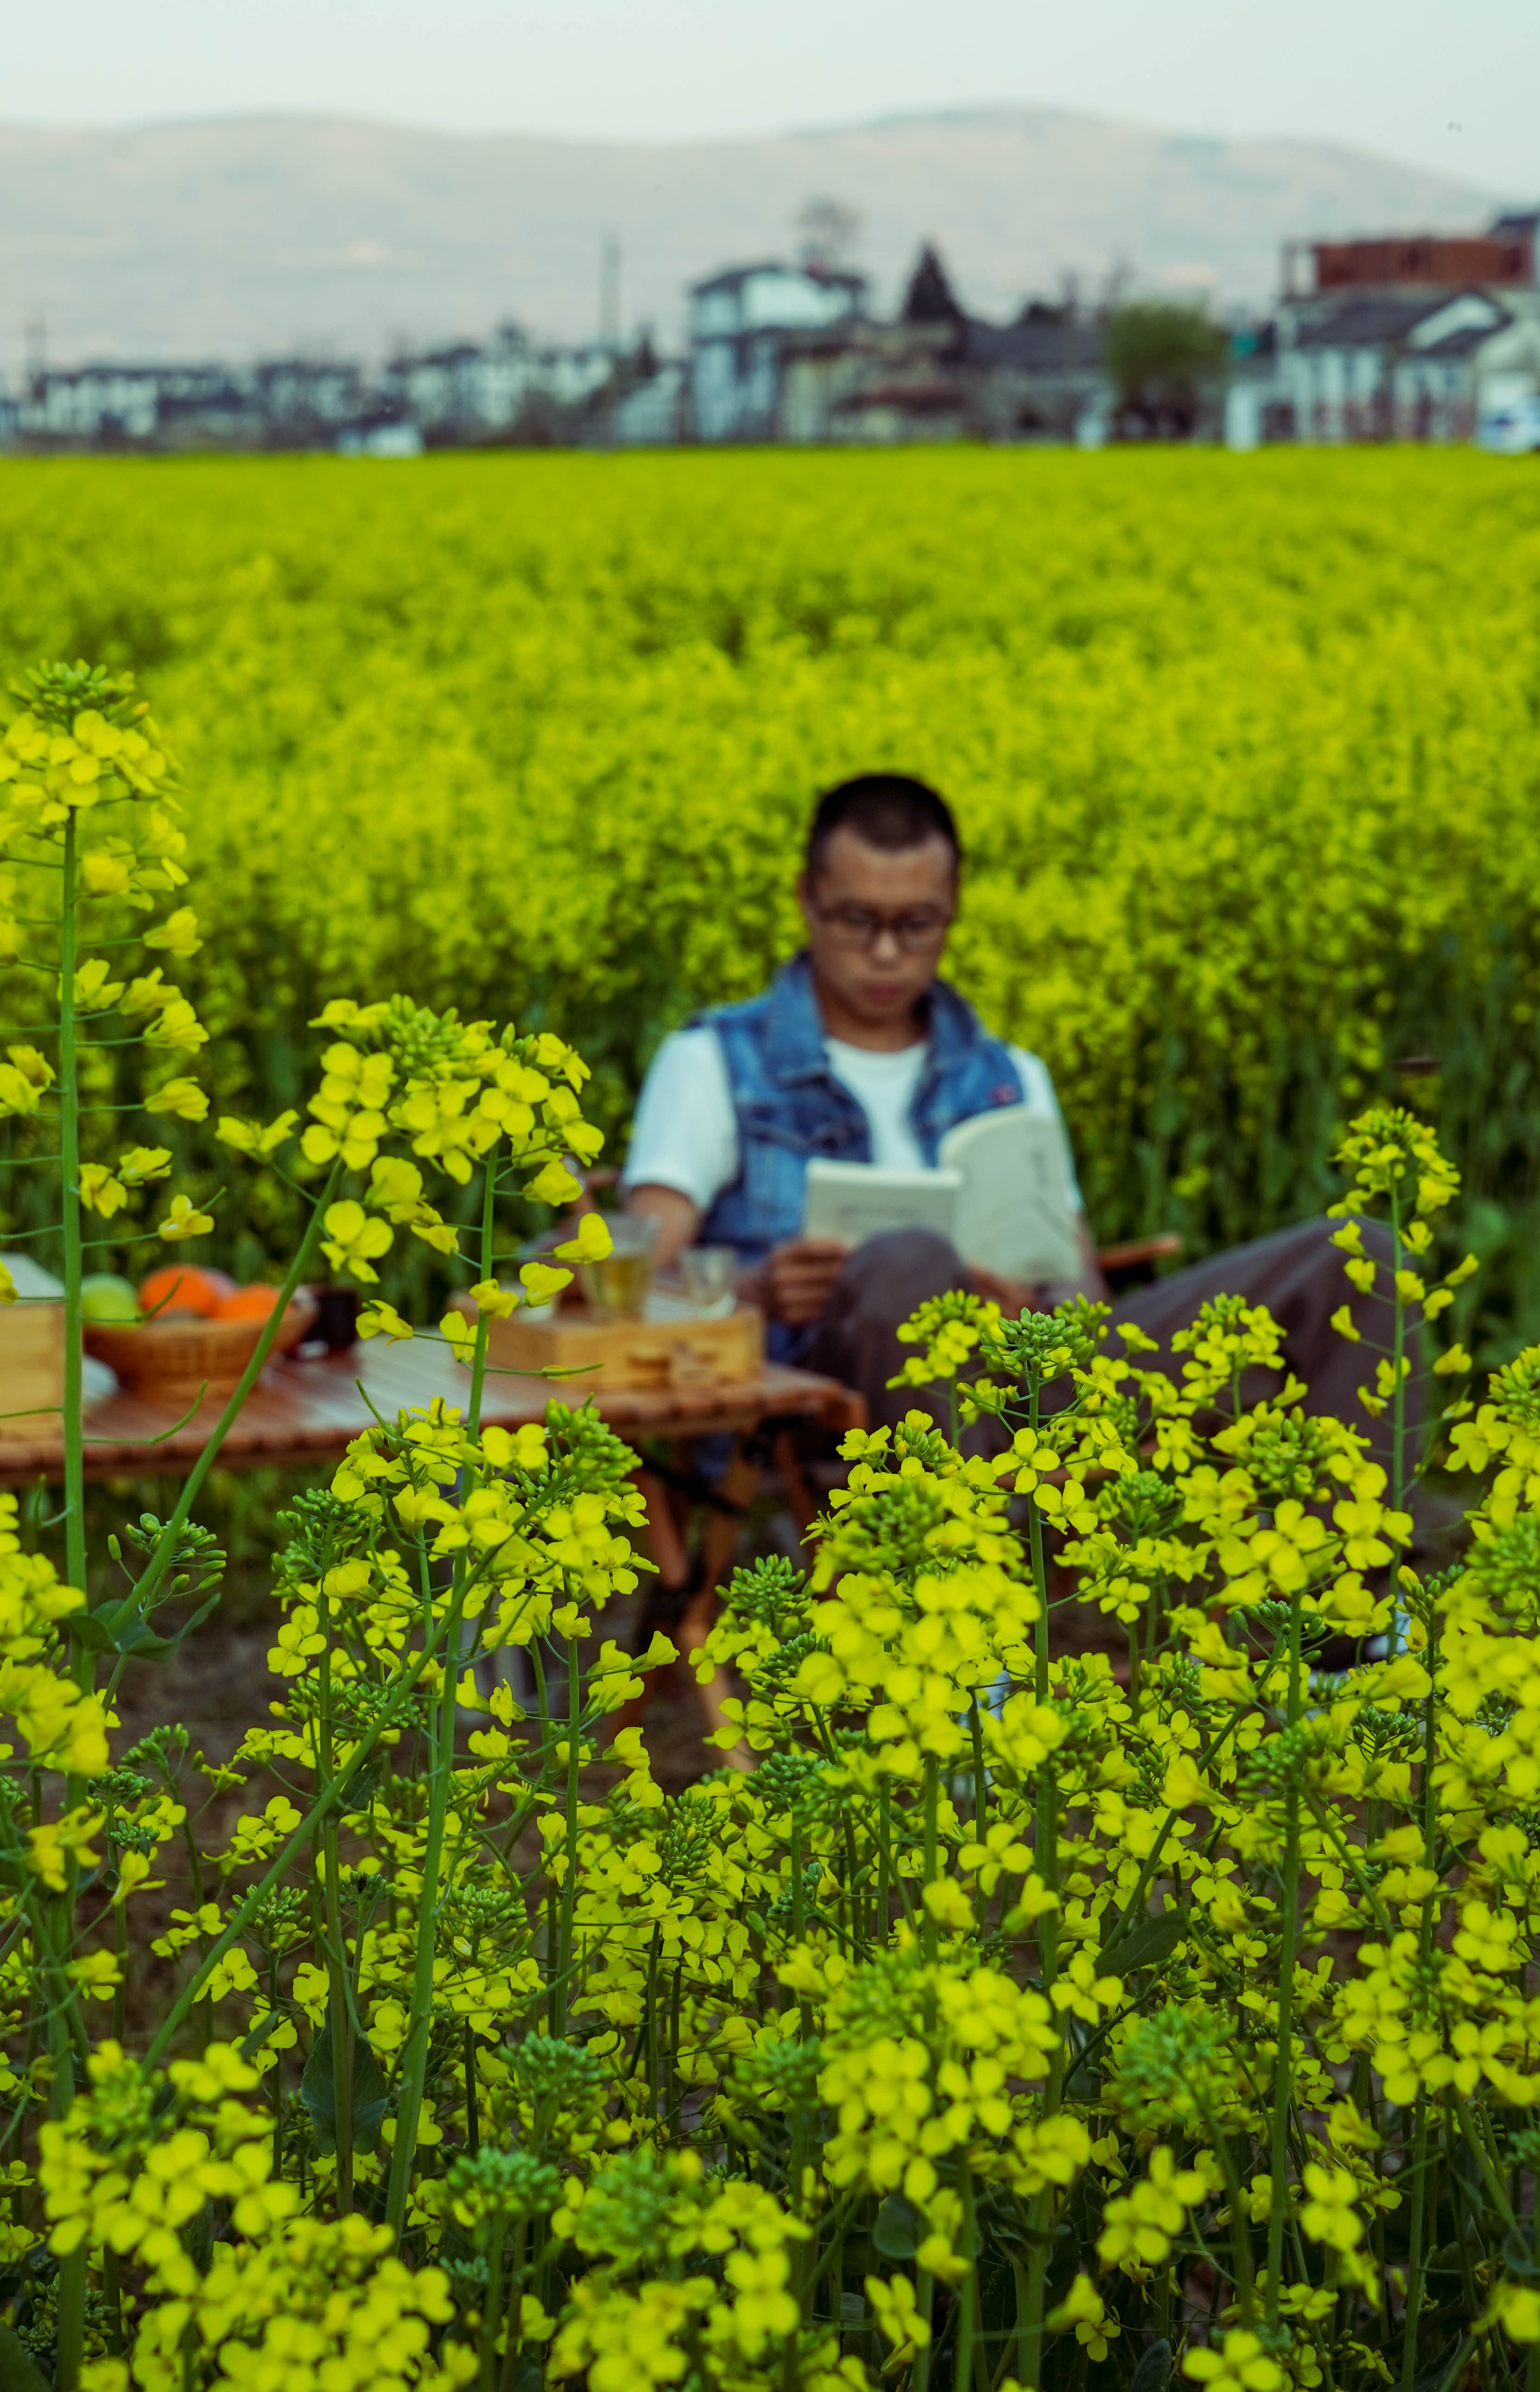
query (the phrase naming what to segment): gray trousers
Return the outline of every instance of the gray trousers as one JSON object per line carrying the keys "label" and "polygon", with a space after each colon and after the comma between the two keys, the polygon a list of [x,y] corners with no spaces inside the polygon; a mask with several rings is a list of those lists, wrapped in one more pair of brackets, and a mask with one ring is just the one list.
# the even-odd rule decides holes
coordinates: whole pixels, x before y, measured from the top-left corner
{"label": "gray trousers", "polygon": [[[1329,1242],[1333,1223],[1316,1218],[1229,1251],[1113,1300],[1113,1320],[1130,1320],[1159,1342],[1160,1353],[1140,1358],[1142,1367],[1160,1367],[1179,1382],[1182,1357],[1171,1353],[1171,1336],[1190,1323],[1205,1300],[1227,1293],[1265,1306],[1284,1331],[1283,1350],[1288,1368],[1306,1385],[1305,1412],[1334,1415],[1367,1436],[1375,1457],[1390,1471],[1390,1415],[1374,1422],[1357,1399],[1360,1388],[1373,1385],[1377,1350],[1390,1346],[1394,1308],[1386,1297],[1361,1295],[1346,1278],[1343,1254]],[[966,1270],[950,1242],[930,1231],[893,1231],[866,1241],[849,1258],[796,1359],[861,1391],[868,1402],[870,1425],[896,1424],[911,1408],[927,1410],[944,1429],[951,1410],[947,1387],[889,1389],[886,1384],[914,1350],[899,1344],[896,1331],[925,1298],[968,1285]],[[1419,1342],[1414,1332],[1407,1400],[1408,1468],[1420,1450],[1423,1395]],[[1253,1367],[1242,1380],[1242,1401],[1251,1405],[1277,1390],[1279,1374]],[[1362,1223],[1365,1251],[1388,1263],[1391,1241],[1380,1224]],[[1365,1342],[1353,1344],[1330,1328],[1330,1317],[1345,1302]],[[987,1436],[979,1450],[995,1450]]]}

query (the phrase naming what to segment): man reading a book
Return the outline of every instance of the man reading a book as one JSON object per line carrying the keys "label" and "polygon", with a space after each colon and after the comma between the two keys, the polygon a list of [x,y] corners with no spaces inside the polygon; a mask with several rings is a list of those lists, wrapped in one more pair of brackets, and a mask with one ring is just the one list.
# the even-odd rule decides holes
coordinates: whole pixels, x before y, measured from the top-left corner
{"label": "man reading a book", "polygon": [[[958,898],[962,850],[950,808],[931,787],[901,774],[869,774],[840,784],[817,803],[797,890],[808,942],[760,996],[709,1011],[664,1042],[645,1079],[623,1179],[628,1208],[655,1216],[660,1268],[692,1242],[731,1245],[740,1255],[739,1294],[764,1308],[772,1355],[838,1378],[865,1395],[872,1423],[895,1422],[917,1400],[913,1389],[888,1389],[906,1355],[895,1332],[921,1301],[948,1288],[972,1285],[1012,1312],[1050,1306],[1075,1293],[1106,1295],[1051,1076],[1040,1057],[993,1036],[938,972]],[[937,1165],[940,1141],[959,1124],[1002,1107],[1022,1108],[1053,1126],[1076,1216],[1079,1268],[1069,1280],[1035,1286],[966,1265],[945,1238],[925,1229],[892,1229],[857,1245],[803,1234],[809,1164],[817,1158],[914,1170]],[[1119,1302],[1114,1311],[1168,1345],[1209,1296],[1226,1291],[1266,1305],[1286,1330],[1285,1357],[1310,1389],[1309,1407],[1370,1428],[1355,1393],[1369,1378],[1368,1348],[1340,1339],[1328,1323],[1341,1303],[1362,1309],[1322,1221],[1286,1230],[1171,1277]]]}

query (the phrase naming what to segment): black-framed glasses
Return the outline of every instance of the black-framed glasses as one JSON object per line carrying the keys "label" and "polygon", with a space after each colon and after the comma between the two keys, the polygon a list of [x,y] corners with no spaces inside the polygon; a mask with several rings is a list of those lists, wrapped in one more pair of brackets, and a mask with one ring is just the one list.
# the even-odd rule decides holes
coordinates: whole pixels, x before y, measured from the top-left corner
{"label": "black-framed glasses", "polygon": [[829,930],[836,945],[853,952],[874,947],[885,932],[890,934],[902,953],[919,956],[935,950],[943,944],[952,918],[950,914],[931,909],[918,909],[892,916],[853,904],[814,907],[818,919]]}

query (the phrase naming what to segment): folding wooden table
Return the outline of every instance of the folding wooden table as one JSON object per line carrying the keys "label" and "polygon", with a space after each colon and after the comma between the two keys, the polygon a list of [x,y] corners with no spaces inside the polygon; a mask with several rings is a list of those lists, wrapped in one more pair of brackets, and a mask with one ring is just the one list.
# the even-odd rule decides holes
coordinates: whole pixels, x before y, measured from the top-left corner
{"label": "folding wooden table", "polygon": [[[648,1504],[648,1545],[658,1568],[669,1632],[686,1654],[705,1640],[715,1613],[716,1591],[730,1568],[741,1514],[761,1483],[767,1462],[781,1473],[800,1526],[812,1511],[797,1463],[797,1428],[815,1425],[837,1433],[865,1423],[863,1398],[831,1378],[766,1362],[749,1378],[661,1388],[593,1388],[591,1399],[608,1424],[629,1442],[667,1448],[666,1459],[640,1459],[636,1478]],[[437,1339],[424,1338],[390,1346],[382,1340],[319,1359],[278,1359],[265,1369],[220,1448],[219,1469],[330,1467],[376,1418],[425,1408],[438,1396],[462,1408],[469,1398],[470,1374]],[[207,1398],[194,1416],[179,1425],[177,1410],[121,1389],[85,1410],[85,1474],[93,1479],[186,1473],[198,1458],[226,1398]],[[579,1405],[587,1399],[583,1378],[553,1382],[490,1370],[485,1379],[482,1421],[511,1427],[541,1419],[550,1398]],[[62,1476],[62,1442],[51,1419],[25,1436],[14,1420],[0,1434],[0,1486],[16,1488]],[[724,1436],[732,1440],[727,1468],[703,1483],[692,1464],[694,1440]],[[705,1524],[693,1557],[687,1545],[689,1514],[704,1509]],[[714,1724],[721,1724],[719,1697],[705,1690],[705,1708]],[[655,1597],[643,1606],[644,1624],[660,1616]]]}
{"label": "folding wooden table", "polygon": [[[436,1396],[463,1408],[469,1398],[470,1374],[435,1337],[389,1346],[382,1339],[322,1359],[277,1359],[263,1372],[220,1450],[221,1469],[330,1465],[377,1415],[426,1407]],[[860,1397],[829,1378],[767,1362],[750,1378],[667,1388],[595,1389],[592,1399],[608,1424],[627,1439],[691,1438],[720,1433],[749,1434],[771,1423],[820,1423],[837,1431],[861,1424],[865,1414]],[[184,1473],[196,1460],[226,1399],[210,1397],[186,1424],[173,1427],[178,1411],[120,1389],[85,1411],[86,1472],[92,1478]],[[579,1405],[587,1398],[582,1377],[555,1382],[488,1371],[483,1402],[483,1422],[513,1427],[541,1418],[550,1398]],[[62,1443],[56,1422],[40,1420],[36,1433],[21,1434],[22,1423],[9,1422],[0,1433],[0,1486],[16,1487],[62,1475]]]}

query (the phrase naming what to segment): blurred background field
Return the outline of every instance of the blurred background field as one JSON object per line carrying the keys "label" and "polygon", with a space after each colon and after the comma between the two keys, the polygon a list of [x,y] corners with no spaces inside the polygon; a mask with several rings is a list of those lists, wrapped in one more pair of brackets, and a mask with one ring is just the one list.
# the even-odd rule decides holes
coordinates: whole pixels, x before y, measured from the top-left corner
{"label": "blurred background field", "polygon": [[[1456,1324],[1485,1365],[1540,1333],[1540,484],[1528,466],[1459,451],[1099,454],[959,449],[871,454],[459,455],[393,467],[320,459],[0,464],[0,665],[76,654],[136,670],[184,762],[202,951],[174,973],[209,1025],[218,1106],[265,1118],[299,1098],[313,1016],[329,995],[390,992],[563,1032],[589,1056],[615,1160],[649,1054],[694,1005],[753,991],[796,941],[790,881],[812,792],[848,772],[888,765],[932,777],[957,806],[970,863],[951,974],[997,1029],[1041,1050],[1056,1074],[1096,1229],[1105,1240],[1175,1227],[1197,1254],[1317,1211],[1335,1190],[1327,1155],[1338,1120],[1378,1091],[1429,1110],[1468,1184],[1454,1229],[1484,1261]],[[209,1248],[244,1278],[289,1244],[290,1192],[222,1157],[232,1233]],[[436,1258],[419,1246],[390,1294],[421,1314]],[[31,1225],[30,1173],[5,1173],[1,1236]]]}

